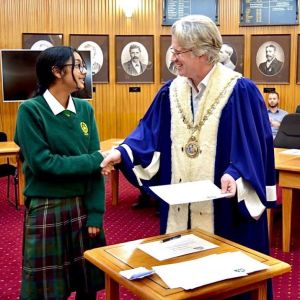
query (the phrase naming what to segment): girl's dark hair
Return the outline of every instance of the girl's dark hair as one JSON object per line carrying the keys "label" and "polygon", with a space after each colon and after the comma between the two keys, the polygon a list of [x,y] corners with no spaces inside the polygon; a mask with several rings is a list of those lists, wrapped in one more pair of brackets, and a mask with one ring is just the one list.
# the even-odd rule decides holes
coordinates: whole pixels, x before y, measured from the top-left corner
{"label": "girl's dark hair", "polygon": [[75,61],[74,56],[74,52],[77,52],[81,56],[79,52],[75,48],[67,46],[54,46],[56,47],[51,47],[41,52],[37,59],[36,68],[36,73],[38,82],[37,95],[42,95],[51,85],[56,79],[53,73],[53,66],[61,70],[62,70],[69,59],[72,58],[72,72],[73,70]]}

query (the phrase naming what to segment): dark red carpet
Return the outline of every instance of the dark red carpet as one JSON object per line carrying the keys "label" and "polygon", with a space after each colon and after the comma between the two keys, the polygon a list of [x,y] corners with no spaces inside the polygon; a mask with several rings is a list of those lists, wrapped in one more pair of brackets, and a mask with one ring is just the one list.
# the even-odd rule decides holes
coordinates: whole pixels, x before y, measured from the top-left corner
{"label": "dark red carpet", "polygon": [[[111,206],[111,193],[109,179],[107,183],[107,208],[104,222],[108,244],[112,244],[151,236],[159,234],[159,219],[155,213],[155,208],[153,207],[136,210],[131,209],[131,204],[136,201],[140,191],[132,186],[120,175],[120,201],[118,206]],[[0,299],[3,300],[9,299],[14,300],[19,299],[21,264],[22,233],[23,219],[23,210],[16,211],[14,207],[6,201],[6,180],[1,178],[0,183]],[[274,236],[272,250],[272,256],[292,264],[292,272],[281,277],[277,277],[274,281],[274,299],[279,300],[290,300],[300,299],[300,238],[299,231],[300,227],[297,221],[297,215],[293,219],[295,220],[292,230],[292,244],[290,253],[283,253],[281,250],[281,215],[279,210],[275,217]],[[121,288],[121,300],[139,299],[124,288]],[[104,292],[98,293],[98,300],[105,298]],[[299,211],[300,207],[295,207],[294,212]],[[74,294],[69,298],[74,300]]]}

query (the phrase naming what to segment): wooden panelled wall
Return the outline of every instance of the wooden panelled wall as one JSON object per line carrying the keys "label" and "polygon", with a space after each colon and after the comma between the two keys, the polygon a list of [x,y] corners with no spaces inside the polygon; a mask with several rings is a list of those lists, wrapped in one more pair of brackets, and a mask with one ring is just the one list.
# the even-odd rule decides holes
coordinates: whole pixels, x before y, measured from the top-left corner
{"label": "wooden panelled wall", "polygon": [[[139,0],[139,7],[131,18],[126,18],[120,6],[120,0],[1,0],[0,21],[0,49],[13,49],[22,48],[22,33],[62,33],[65,46],[69,44],[69,34],[109,34],[109,84],[94,84],[96,89],[91,102],[95,109],[97,122],[100,130],[101,140],[113,137],[124,137],[134,128],[150,104],[155,94],[161,86],[160,79],[160,62],[159,43],[160,35],[170,34],[170,27],[161,26],[162,14],[162,0]],[[240,0],[219,0],[219,10],[220,30],[222,34],[243,34],[245,38],[244,73],[246,77],[250,77],[250,39],[252,34],[291,34],[291,56],[290,83],[283,85],[259,85],[261,92],[265,86],[275,87],[281,95],[281,107],[290,112],[294,112],[296,105],[300,103],[300,85],[296,85],[297,51],[297,36],[300,32],[299,26],[245,27],[239,27],[239,6]],[[122,84],[116,83],[115,63],[115,35],[154,35],[154,83],[140,84]],[[4,103],[0,100],[0,130],[8,133],[9,138],[13,138],[18,103]],[[129,86],[141,86],[141,93],[129,93]]]}

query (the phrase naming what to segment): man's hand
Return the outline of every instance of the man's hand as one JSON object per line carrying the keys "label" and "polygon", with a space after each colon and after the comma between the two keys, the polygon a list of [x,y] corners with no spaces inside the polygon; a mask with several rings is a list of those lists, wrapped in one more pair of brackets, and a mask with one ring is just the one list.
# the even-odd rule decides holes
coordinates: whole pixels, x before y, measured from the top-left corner
{"label": "man's hand", "polygon": [[121,162],[121,155],[120,151],[114,149],[105,157],[100,166],[102,169],[102,174],[106,176],[110,174],[110,172],[114,169],[114,165]]}
{"label": "man's hand", "polygon": [[228,197],[232,197],[235,196],[237,188],[236,183],[236,182],[232,176],[228,174],[224,174],[221,178],[221,192],[224,193],[228,193],[232,194]]}

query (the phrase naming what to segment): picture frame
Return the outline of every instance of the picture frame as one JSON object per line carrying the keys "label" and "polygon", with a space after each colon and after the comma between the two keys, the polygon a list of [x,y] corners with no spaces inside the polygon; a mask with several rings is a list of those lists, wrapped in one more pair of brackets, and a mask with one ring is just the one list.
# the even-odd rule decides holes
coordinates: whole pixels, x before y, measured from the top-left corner
{"label": "picture frame", "polygon": [[240,26],[272,26],[295,25],[299,25],[298,12],[298,0],[294,0],[282,1],[278,0],[274,1],[263,1],[262,5],[262,1],[252,0],[240,0]]}
{"label": "picture frame", "polygon": [[296,79],[296,84],[300,84],[300,68],[299,70],[300,66],[300,34],[298,34],[297,39],[297,64]]}
{"label": "picture frame", "polygon": [[59,46],[63,45],[63,34],[59,33],[53,34],[52,32],[51,34],[45,33],[22,33],[22,48],[24,49],[39,50],[41,51],[52,46]]}
{"label": "picture frame", "polygon": [[219,26],[219,0],[201,0],[200,4],[198,0],[187,1],[177,0],[162,0],[162,17],[163,15],[162,24],[164,26],[170,26],[176,21],[183,17],[190,15],[204,15],[210,18]]}
{"label": "picture frame", "polygon": [[116,53],[116,83],[154,83],[154,39],[153,35],[116,35],[115,39]]}
{"label": "picture frame", "polygon": [[175,68],[171,61],[171,54],[170,50],[171,42],[171,35],[161,35],[160,38],[160,79],[161,83],[163,83],[167,81],[175,78],[177,73]]}
{"label": "picture frame", "polygon": [[272,83],[283,84],[288,84],[290,79],[290,62],[291,40],[291,36],[288,34],[277,34],[273,35],[251,35],[251,79],[257,83],[266,84]]}
{"label": "picture frame", "polygon": [[[244,35],[222,35],[223,44],[224,46],[224,50],[229,53],[230,56],[228,57],[232,63],[232,67],[229,66],[232,69],[242,74],[244,74],[244,39],[245,41]],[[223,64],[228,66],[224,60],[223,62],[220,56],[220,62]]]}
{"label": "picture frame", "polygon": [[79,50],[87,50],[91,51],[92,67],[92,77],[94,83],[109,83],[109,35],[96,35],[74,34],[70,34],[69,39],[69,44]]}

